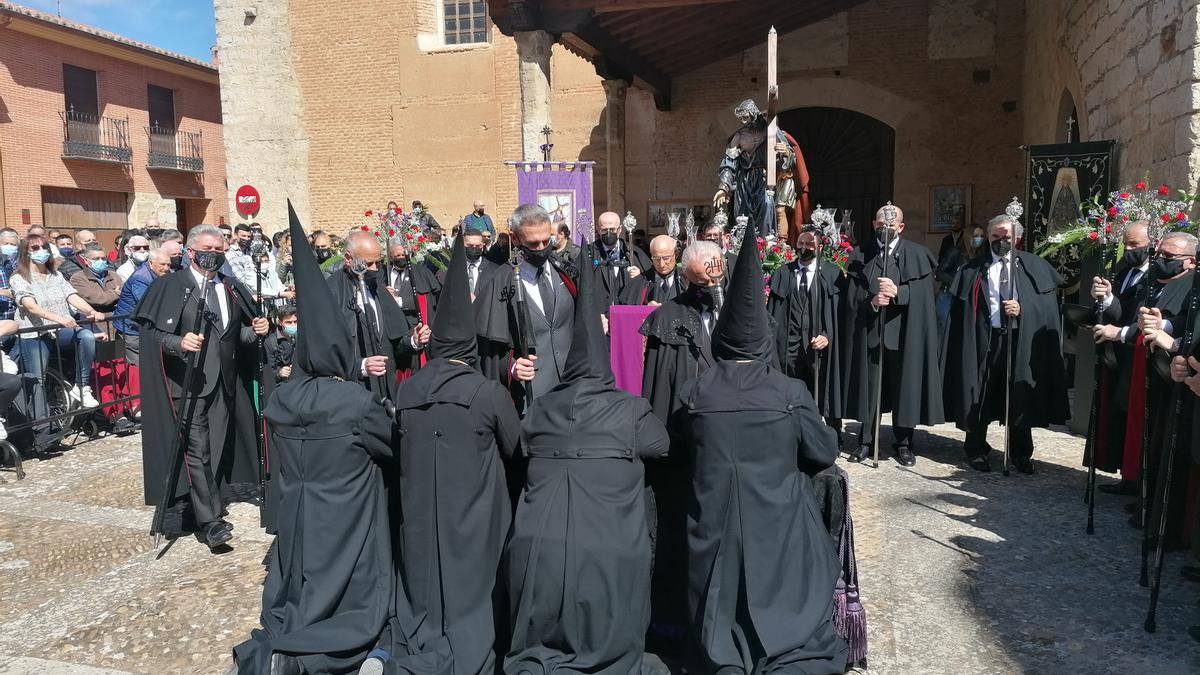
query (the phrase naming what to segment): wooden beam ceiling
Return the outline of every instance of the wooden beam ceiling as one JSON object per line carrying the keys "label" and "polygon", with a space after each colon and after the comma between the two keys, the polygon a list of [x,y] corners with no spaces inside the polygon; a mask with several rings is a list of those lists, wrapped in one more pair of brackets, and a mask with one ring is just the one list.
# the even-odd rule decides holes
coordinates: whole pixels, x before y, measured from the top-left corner
{"label": "wooden beam ceiling", "polygon": [[722,4],[737,2],[742,0],[544,0],[542,6],[546,8],[574,10],[575,9],[588,9],[597,14],[667,8]]}

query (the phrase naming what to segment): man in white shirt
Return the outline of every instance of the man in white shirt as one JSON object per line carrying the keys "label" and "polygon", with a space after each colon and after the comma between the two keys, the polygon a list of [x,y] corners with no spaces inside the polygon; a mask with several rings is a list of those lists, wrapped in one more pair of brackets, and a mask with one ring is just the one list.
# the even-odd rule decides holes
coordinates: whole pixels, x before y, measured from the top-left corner
{"label": "man in white shirt", "polygon": [[135,235],[127,241],[124,248],[127,259],[117,270],[123,281],[128,279],[149,257],[151,248],[149,240],[145,237],[140,235]]}

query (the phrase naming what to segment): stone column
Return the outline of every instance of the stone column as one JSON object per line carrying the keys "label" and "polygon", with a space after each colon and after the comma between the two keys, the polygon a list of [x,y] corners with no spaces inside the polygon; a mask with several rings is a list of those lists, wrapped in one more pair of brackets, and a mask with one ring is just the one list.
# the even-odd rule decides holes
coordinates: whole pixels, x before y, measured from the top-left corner
{"label": "stone column", "polygon": [[606,96],[606,158],[607,190],[607,209],[620,214],[626,212],[625,195],[625,131],[627,83],[619,79],[609,79],[602,82]]}
{"label": "stone column", "polygon": [[528,161],[540,161],[543,157],[540,146],[546,141],[541,129],[551,125],[552,97],[550,78],[550,63],[551,49],[555,39],[553,35],[543,30],[515,32],[517,46],[519,77],[521,96],[521,116],[523,160]]}

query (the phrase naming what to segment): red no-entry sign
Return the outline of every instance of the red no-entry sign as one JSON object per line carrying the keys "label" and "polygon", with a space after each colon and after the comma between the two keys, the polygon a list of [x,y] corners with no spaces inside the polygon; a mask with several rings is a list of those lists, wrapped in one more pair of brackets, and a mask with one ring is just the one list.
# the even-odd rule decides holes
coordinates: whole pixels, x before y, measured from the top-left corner
{"label": "red no-entry sign", "polygon": [[260,208],[260,196],[257,190],[251,185],[244,185],[238,188],[235,197],[235,206],[238,213],[247,217],[251,217],[257,214]]}

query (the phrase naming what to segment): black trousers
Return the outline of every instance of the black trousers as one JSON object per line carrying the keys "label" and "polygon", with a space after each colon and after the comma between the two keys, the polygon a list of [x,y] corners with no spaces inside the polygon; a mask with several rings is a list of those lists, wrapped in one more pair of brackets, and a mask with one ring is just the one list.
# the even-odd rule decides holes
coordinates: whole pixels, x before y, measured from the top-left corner
{"label": "black trousers", "polygon": [[230,402],[219,385],[215,391],[196,400],[188,429],[185,462],[189,483],[191,503],[197,524],[202,528],[222,517],[224,509],[214,470],[227,443],[230,426]]}
{"label": "black trousers", "polygon": [[22,380],[20,376],[14,374],[0,373],[0,417],[4,417],[12,404],[20,393],[22,388]]}
{"label": "black trousers", "polygon": [[[903,368],[902,363],[903,356],[901,351],[885,349],[883,356],[883,383],[881,397],[881,412],[889,412],[893,410],[895,402],[900,394]],[[875,424],[875,412],[872,408],[861,424],[859,445],[870,446],[874,444]],[[893,425],[894,448],[911,447],[914,428]],[[874,397],[877,363],[872,359],[869,365],[868,383],[870,395]]]}
{"label": "black trousers", "polygon": [[[1015,333],[1009,333],[999,329],[993,329],[986,362],[985,385],[978,418],[968,425],[964,449],[968,459],[987,455],[990,449],[986,441],[987,429],[991,421],[1004,421],[1006,394],[1010,374],[1007,368],[1007,345],[1010,338],[1015,338]],[[1015,421],[1009,431],[1009,445],[1012,459],[1031,459],[1033,451],[1031,428],[1026,424]]]}

